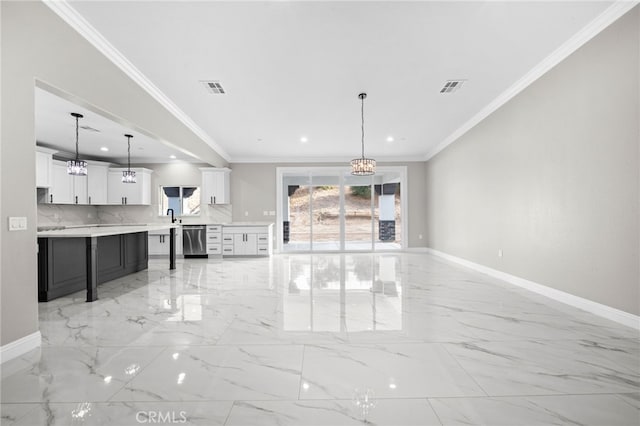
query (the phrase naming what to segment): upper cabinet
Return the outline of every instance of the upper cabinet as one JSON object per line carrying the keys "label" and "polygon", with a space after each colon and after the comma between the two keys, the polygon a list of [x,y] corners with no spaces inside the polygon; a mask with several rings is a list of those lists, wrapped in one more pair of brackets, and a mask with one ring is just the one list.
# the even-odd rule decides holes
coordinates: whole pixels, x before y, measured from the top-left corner
{"label": "upper cabinet", "polygon": [[108,183],[109,163],[89,161],[87,169],[87,204],[96,205],[103,205],[107,204]]}
{"label": "upper cabinet", "polygon": [[131,170],[136,172],[136,183],[122,183],[122,172],[128,168],[111,168],[108,173],[107,192],[107,204],[137,205],[151,205],[150,191],[151,183],[151,176],[152,170],[141,168],[132,168]]}
{"label": "upper cabinet", "polygon": [[65,162],[54,160],[51,164],[51,183],[46,201],[47,203],[60,204],[87,204],[87,176],[75,176],[67,174],[67,166]]}
{"label": "upper cabinet", "polygon": [[230,176],[231,170],[227,168],[201,168],[202,176],[201,200],[203,204],[230,204]]}
{"label": "upper cabinet", "polygon": [[37,146],[36,149],[36,187],[41,188],[48,188],[51,186],[52,178],[52,155],[57,151]]}

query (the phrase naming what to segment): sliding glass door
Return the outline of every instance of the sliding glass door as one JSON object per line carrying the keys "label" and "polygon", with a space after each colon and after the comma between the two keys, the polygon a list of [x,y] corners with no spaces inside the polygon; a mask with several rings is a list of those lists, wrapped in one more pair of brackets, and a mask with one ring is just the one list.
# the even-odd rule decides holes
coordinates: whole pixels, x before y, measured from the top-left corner
{"label": "sliding glass door", "polygon": [[374,226],[373,218],[374,204],[374,198],[372,188],[372,176],[351,176],[348,171],[343,175],[344,203],[343,218],[345,223],[344,230],[344,249],[349,251],[356,250],[372,250]]}
{"label": "sliding glass door", "polygon": [[406,179],[406,168],[398,167],[379,171],[375,176],[352,176],[346,168],[311,168],[307,169],[287,168],[278,168],[278,192],[279,202],[278,221],[279,249],[286,252],[333,251],[359,251],[390,250],[402,248],[402,216],[404,201],[400,196],[401,182]]}

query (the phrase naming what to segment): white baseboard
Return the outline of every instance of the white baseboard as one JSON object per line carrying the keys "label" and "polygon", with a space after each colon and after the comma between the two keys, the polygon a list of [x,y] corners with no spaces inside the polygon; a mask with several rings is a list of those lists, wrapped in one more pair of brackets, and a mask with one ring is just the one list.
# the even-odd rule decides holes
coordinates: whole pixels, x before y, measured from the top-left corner
{"label": "white baseboard", "polygon": [[624,311],[577,296],[546,286],[500,271],[433,249],[428,248],[426,252],[464,266],[490,276],[504,281],[550,298],[560,302],[586,311],[635,329],[640,330],[640,316],[635,315]]}
{"label": "white baseboard", "polygon": [[424,253],[429,251],[430,249],[426,247],[409,247],[402,251],[409,252],[415,252]]}
{"label": "white baseboard", "polygon": [[32,350],[41,346],[41,335],[40,330],[31,334],[9,343],[0,347],[0,365],[12,359],[19,357]]}

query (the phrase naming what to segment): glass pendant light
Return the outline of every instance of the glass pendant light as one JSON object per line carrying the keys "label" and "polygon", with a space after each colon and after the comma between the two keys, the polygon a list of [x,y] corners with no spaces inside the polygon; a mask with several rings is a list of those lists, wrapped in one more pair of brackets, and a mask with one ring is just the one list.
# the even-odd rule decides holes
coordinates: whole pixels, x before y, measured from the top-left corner
{"label": "glass pendant light", "polygon": [[75,117],[76,123],[76,153],[75,160],[71,160],[67,161],[67,172],[69,175],[80,176],[87,176],[87,162],[79,159],[79,118],[83,118],[83,115],[78,113],[71,113],[71,116]]}
{"label": "glass pendant light", "polygon": [[368,95],[365,93],[360,93],[358,96],[361,101],[361,117],[362,119],[361,124],[362,136],[361,140],[362,148],[362,157],[351,160],[351,174],[359,176],[367,176],[374,175],[376,170],[376,161],[373,159],[365,158],[364,149],[364,100]]}
{"label": "glass pendant light", "polygon": [[128,134],[123,135],[127,138],[128,148],[128,167],[126,171],[123,171],[122,182],[125,183],[136,183],[136,172],[131,170],[130,163],[130,140],[133,136],[129,134]]}

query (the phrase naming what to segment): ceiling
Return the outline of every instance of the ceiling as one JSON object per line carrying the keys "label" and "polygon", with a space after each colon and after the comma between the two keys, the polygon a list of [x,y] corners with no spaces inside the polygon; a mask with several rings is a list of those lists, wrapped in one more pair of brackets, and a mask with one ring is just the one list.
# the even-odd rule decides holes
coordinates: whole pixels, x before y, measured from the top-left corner
{"label": "ceiling", "polygon": [[59,150],[58,156],[62,158],[75,156],[75,118],[69,115],[73,112],[83,114],[83,118],[79,119],[79,151],[82,159],[93,159],[123,164],[127,163],[127,138],[123,135],[131,133],[131,163],[163,163],[173,161],[183,161],[194,162],[198,160],[175,148],[159,141],[153,137],[129,126],[108,118],[104,112],[97,111],[95,107],[55,94],[36,86],[35,93],[35,106],[36,140],[38,145]]}
{"label": "ceiling", "polygon": [[[399,2],[281,1],[263,2],[173,1],[70,1],[70,5],[206,135],[209,143],[230,162],[257,161],[341,161],[360,156],[361,122],[359,92],[369,94],[364,103],[366,154],[379,160],[424,160],[429,152],[456,133],[559,48],[604,13],[613,2],[576,1],[564,2]],[[460,90],[445,95],[439,92],[447,80],[465,80]],[[226,94],[211,94],[201,81],[219,81]],[[58,132],[72,137],[71,120],[66,109],[59,120],[68,126]]]}

